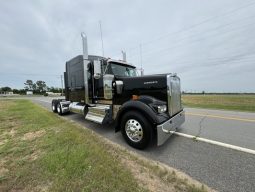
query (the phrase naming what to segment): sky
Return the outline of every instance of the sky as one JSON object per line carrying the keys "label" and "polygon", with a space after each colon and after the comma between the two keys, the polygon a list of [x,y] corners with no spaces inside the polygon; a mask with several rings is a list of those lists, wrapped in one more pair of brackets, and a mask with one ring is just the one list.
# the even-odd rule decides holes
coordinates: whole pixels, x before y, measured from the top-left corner
{"label": "sky", "polygon": [[202,91],[211,92],[255,92],[255,0],[168,0],[147,1],[143,0],[110,0],[106,1],[92,0],[53,0],[11,0],[0,2],[0,87],[7,86],[14,88],[24,88],[24,83],[28,78],[34,81],[44,80],[48,86],[61,87],[61,76],[65,69],[65,62],[82,53],[82,45],[80,33],[85,32],[88,38],[88,50],[90,55],[102,55],[102,50],[99,22],[101,20],[104,49],[104,56],[116,59],[122,59],[121,50],[126,51],[128,61],[139,68],[143,68],[145,74],[176,73],[181,78],[182,90],[196,92]]}

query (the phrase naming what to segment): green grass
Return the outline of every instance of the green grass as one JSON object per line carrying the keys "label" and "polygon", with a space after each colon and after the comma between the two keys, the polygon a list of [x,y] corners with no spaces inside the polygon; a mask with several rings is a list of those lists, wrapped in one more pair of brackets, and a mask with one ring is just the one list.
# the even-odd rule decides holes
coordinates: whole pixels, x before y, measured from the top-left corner
{"label": "green grass", "polygon": [[244,111],[255,112],[255,95],[182,95],[182,100],[184,107],[194,107],[203,108],[220,109],[229,110]]}
{"label": "green grass", "polygon": [[113,158],[102,141],[88,130],[82,129],[33,104],[29,101],[19,100],[17,101],[0,101],[0,141],[2,141],[0,148],[0,191],[16,190],[33,191],[108,191],[146,191],[138,185],[128,168],[121,165],[118,159]]}
{"label": "green grass", "polygon": [[125,149],[104,139],[91,131],[76,124],[63,119],[52,113],[26,100],[0,100],[0,191],[79,191],[108,192],[119,191],[123,192],[150,191],[171,191],[180,192],[184,191],[189,192],[206,192],[208,188],[202,184],[196,183],[187,177],[179,176],[176,171],[169,170],[149,160],[145,160],[137,155],[129,152]]}

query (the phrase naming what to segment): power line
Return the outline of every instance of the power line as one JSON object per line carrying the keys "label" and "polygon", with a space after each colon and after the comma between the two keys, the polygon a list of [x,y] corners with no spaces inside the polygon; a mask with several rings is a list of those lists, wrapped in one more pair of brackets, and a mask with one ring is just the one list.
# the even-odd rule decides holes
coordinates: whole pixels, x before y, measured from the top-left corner
{"label": "power line", "polygon": [[[199,61],[187,62],[183,62],[177,63],[179,67],[176,69],[180,68],[182,73],[190,71],[194,71],[194,68],[197,68],[214,67],[226,65],[230,65],[230,67],[235,67],[239,65],[240,63],[243,66],[249,64],[254,64],[255,62],[255,58],[250,58],[252,59],[247,59],[231,60],[227,61],[209,60]],[[181,67],[180,65],[181,63]]]}
{"label": "power line", "polygon": [[[154,54],[155,56],[155,52],[158,53],[160,53],[164,51],[179,47],[186,46],[190,44],[197,43],[198,43],[209,37],[215,37],[219,36],[226,35],[226,33],[231,33],[236,32],[240,30],[242,30],[246,29],[242,27],[250,26],[251,24],[255,24],[255,22],[246,24],[233,29],[233,28],[229,30],[224,32],[224,33],[217,31],[219,33],[217,34],[212,34],[210,35],[210,32],[217,30],[222,29],[220,28],[225,28],[237,23],[238,22],[232,22],[227,24],[226,24],[209,30],[201,32],[204,36],[204,33],[206,36],[203,37],[189,42],[189,44],[185,43],[187,44],[179,44],[183,41],[187,39],[191,39],[196,37],[200,37],[202,35],[200,34],[196,34],[191,36],[187,36],[183,38],[175,40],[178,41],[179,45],[176,45],[169,47],[158,50],[159,49],[152,49],[152,51],[148,52],[144,52],[144,54],[142,54],[146,57],[148,55]],[[254,18],[255,16],[253,15],[253,16],[247,17],[244,19]],[[209,35],[207,35],[208,33]],[[157,51],[154,51],[155,50]],[[138,53],[137,54],[138,56]]]}
{"label": "power line", "polygon": [[242,66],[255,63],[255,53],[252,51],[253,49],[252,50],[248,52],[244,52],[240,54],[233,55],[229,57],[212,58],[208,58],[203,60],[197,61],[172,61],[168,62],[170,66],[171,65],[178,66],[178,67],[174,69],[181,69],[181,73],[184,73],[190,71],[194,71],[194,68],[200,67],[198,68],[210,67],[214,67],[224,65],[230,65],[230,67],[237,67],[240,63]]}
{"label": "power line", "polygon": [[[143,46],[159,40],[168,37],[168,36],[177,35],[185,31],[191,30],[192,29],[196,27],[212,21],[219,18],[223,16],[227,16],[239,11],[240,10],[244,9],[251,6],[255,5],[255,2],[251,2],[251,3],[245,5],[226,12],[222,14],[217,15],[206,19],[202,21],[195,24],[191,25],[187,27],[183,27],[183,28],[175,32],[172,32],[165,35],[163,35],[152,40],[141,43]],[[136,46],[132,48],[129,48],[129,50],[135,49],[139,49],[139,46]]]}
{"label": "power line", "polygon": [[255,2],[248,4],[245,5],[232,10],[219,15],[214,16],[204,20],[200,22],[187,27],[185,27],[175,32],[164,35],[153,40],[152,40],[142,43],[143,45],[148,44],[150,43],[166,37],[176,34],[183,33],[181,32],[186,31],[194,28],[203,24],[207,23],[223,16],[226,16],[236,12],[242,9],[255,5]]}
{"label": "power line", "polygon": [[[146,56],[143,56],[147,59],[145,59],[146,61],[149,60],[150,57],[147,56],[151,56],[149,55],[153,56],[157,54],[157,56],[158,56],[162,54],[164,54],[170,50],[175,48],[184,46],[185,45],[186,47],[194,43],[197,43],[204,39],[206,38],[204,38],[196,41],[194,41],[189,44],[178,45],[162,49],[156,52],[144,54]],[[224,34],[226,34],[225,32]]]}

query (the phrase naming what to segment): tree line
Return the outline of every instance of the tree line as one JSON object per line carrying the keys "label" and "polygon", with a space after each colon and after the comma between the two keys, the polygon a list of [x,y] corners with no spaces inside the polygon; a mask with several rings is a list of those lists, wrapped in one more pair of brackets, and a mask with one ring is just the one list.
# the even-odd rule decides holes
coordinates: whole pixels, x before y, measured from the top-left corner
{"label": "tree line", "polygon": [[55,87],[51,86],[52,87],[47,86],[46,82],[41,80],[39,80],[35,82],[32,81],[34,80],[26,80],[26,82],[24,84],[24,89],[12,89],[11,87],[5,86],[7,87],[2,87],[0,88],[0,92],[13,92],[15,94],[26,94],[27,91],[31,91],[35,94],[44,94],[47,92],[45,91],[56,93],[61,93],[62,89],[60,88]]}
{"label": "tree line", "polygon": [[46,92],[48,87],[47,86],[45,82],[41,80],[39,80],[34,83],[33,82],[32,80],[26,80],[25,84],[24,82],[25,86],[25,90],[30,91],[37,92],[39,93]]}

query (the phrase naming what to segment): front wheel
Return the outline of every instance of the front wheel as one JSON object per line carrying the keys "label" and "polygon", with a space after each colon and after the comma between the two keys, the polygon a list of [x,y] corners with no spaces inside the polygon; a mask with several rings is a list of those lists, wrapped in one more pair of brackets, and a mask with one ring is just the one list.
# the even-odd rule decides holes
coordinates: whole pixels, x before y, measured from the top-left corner
{"label": "front wheel", "polygon": [[153,136],[153,128],[149,121],[140,113],[135,111],[130,111],[123,115],[121,122],[121,131],[123,136],[129,145],[135,148],[139,149],[143,149],[147,147],[151,141]]}

